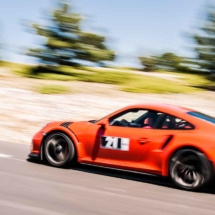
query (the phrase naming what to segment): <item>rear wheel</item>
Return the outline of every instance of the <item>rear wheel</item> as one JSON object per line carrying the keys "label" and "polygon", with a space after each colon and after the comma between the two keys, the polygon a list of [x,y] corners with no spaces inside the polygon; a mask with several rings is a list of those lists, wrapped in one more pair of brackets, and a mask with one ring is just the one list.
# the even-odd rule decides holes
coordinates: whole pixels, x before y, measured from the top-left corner
{"label": "rear wheel", "polygon": [[74,145],[72,141],[68,136],[63,133],[59,132],[55,132],[55,133],[50,134],[45,141],[44,146],[44,150],[45,156],[47,160],[52,166],[59,167],[65,167],[72,163],[72,161],[75,162],[75,149]]}
{"label": "rear wheel", "polygon": [[170,161],[169,169],[169,173],[172,181],[179,187],[188,190],[196,190],[201,188],[207,184],[210,180],[211,179],[213,174],[213,170],[212,166],[210,162],[204,154],[196,150],[188,149],[184,149],[176,152],[172,157]]}

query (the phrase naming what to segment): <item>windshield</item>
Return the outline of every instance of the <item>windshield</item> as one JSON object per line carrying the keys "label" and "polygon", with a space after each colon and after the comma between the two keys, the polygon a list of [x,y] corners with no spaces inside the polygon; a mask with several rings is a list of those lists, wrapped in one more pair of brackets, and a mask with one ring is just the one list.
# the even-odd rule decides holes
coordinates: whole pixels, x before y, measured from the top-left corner
{"label": "windshield", "polygon": [[191,115],[195,117],[199,118],[212,123],[215,124],[215,118],[205,114],[198,112],[188,112],[187,114]]}

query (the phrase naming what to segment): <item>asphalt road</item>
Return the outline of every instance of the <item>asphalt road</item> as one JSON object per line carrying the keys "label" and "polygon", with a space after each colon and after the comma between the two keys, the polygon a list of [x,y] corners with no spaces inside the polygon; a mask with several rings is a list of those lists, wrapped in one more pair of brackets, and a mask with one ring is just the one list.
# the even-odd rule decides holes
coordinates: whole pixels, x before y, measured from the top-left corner
{"label": "asphalt road", "polygon": [[158,177],[146,176],[139,174],[121,172],[94,167],[79,166],[74,169],[61,169],[55,168],[39,163],[30,162],[26,160],[31,146],[19,144],[0,142],[0,214],[3,215],[83,215],[139,215],[172,215],[177,214],[210,215],[215,214],[215,186],[210,186],[203,192],[199,193],[183,191],[173,187],[169,182]]}

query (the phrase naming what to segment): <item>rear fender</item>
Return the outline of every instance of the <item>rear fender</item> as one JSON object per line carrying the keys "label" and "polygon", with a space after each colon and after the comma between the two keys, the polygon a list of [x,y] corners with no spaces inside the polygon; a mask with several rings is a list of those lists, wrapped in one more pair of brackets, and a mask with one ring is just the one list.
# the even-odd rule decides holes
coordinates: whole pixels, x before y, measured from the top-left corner
{"label": "rear fender", "polygon": [[176,151],[183,149],[193,149],[201,152],[205,154],[209,161],[211,161],[214,167],[215,167],[214,157],[215,153],[215,145],[209,144],[211,145],[207,147],[203,147],[198,144],[194,143],[192,143],[186,142],[188,143],[184,143],[178,144],[175,146],[168,147],[164,150],[162,162],[162,176],[166,176],[165,177],[169,175],[169,163],[171,158]]}

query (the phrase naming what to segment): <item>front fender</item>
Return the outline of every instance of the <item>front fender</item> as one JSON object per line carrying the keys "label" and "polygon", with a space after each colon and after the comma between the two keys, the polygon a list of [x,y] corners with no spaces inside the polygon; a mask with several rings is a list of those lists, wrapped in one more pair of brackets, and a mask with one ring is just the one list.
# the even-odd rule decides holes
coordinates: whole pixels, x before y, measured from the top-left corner
{"label": "front fender", "polygon": [[57,126],[48,126],[44,128],[34,136],[33,140],[34,146],[34,153],[36,153],[40,154],[40,157],[42,161],[43,159],[43,146],[46,139],[51,133],[56,132],[61,132],[67,135],[73,142],[76,150],[77,156],[78,159],[83,157],[85,153],[84,154],[84,149],[83,144],[80,143],[77,137],[73,131],[71,129],[63,127],[59,125]]}

